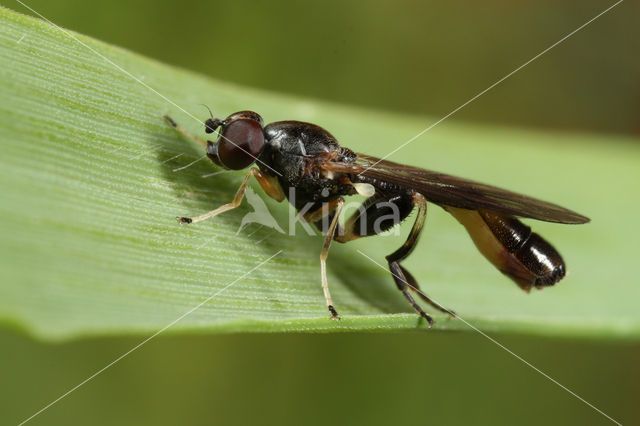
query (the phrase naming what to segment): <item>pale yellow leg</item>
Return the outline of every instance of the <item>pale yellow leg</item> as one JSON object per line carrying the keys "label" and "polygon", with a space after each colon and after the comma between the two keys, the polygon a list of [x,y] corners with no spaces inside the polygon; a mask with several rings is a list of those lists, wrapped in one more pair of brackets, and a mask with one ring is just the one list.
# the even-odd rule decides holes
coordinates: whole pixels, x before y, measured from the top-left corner
{"label": "pale yellow leg", "polygon": [[341,210],[344,204],[344,199],[340,198],[336,201],[335,213],[325,238],[320,256],[321,266],[321,273],[322,287],[327,305],[328,308],[331,314],[331,319],[339,319],[339,316],[333,305],[333,303],[329,289],[326,271],[326,260],[328,256],[328,252],[336,230]]}
{"label": "pale yellow leg", "polygon": [[202,139],[197,137],[182,127],[177,124],[172,118],[166,115],[162,117],[178,131],[187,137],[193,140],[202,146],[206,149],[207,147],[207,142]]}
{"label": "pale yellow leg", "polygon": [[200,222],[218,215],[222,213],[233,209],[239,206],[244,197],[247,185],[250,178],[252,176],[262,175],[257,168],[252,168],[245,177],[234,198],[231,202],[219,207],[216,209],[202,215],[191,218],[187,217],[177,217],[177,220],[181,223],[190,224]]}

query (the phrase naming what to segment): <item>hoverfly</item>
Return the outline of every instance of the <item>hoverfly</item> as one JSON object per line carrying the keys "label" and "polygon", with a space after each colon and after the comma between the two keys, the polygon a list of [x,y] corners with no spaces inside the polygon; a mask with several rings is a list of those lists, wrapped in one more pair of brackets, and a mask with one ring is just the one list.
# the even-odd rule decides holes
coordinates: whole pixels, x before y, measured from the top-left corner
{"label": "hoverfly", "polygon": [[[306,221],[316,225],[325,235],[320,257],[322,287],[328,309],[333,319],[339,318],[330,294],[326,273],[326,261],[331,241],[343,243],[359,238],[379,234],[402,222],[417,206],[417,216],[406,241],[399,249],[386,256],[395,284],[418,314],[431,326],[434,320],[415,301],[411,292],[436,309],[454,316],[453,312],[439,305],[422,292],[415,278],[400,264],[413,250],[418,240],[426,217],[427,201],[437,204],[455,217],[467,230],[479,251],[499,270],[528,292],[533,287],[540,289],[557,283],[565,276],[565,263],[554,247],[516,218],[521,217],[566,224],[582,224],[590,221],[587,217],[557,205],[481,183],[419,168],[404,165],[357,153],[341,146],[329,132],[315,124],[297,121],[280,121],[265,125],[260,115],[252,111],[239,111],[223,120],[211,117],[204,122],[207,134],[219,130],[217,142],[205,141],[189,133],[168,116],[163,116],[173,127],[205,148],[207,156],[216,164],[226,169],[241,170],[257,162],[249,171],[232,201],[212,211],[196,217],[177,217],[180,223],[187,224],[199,222],[240,206],[249,180],[252,175],[267,195],[279,202],[287,198]],[[345,201],[343,197],[357,194],[368,196],[360,208],[342,225],[337,221]]]}

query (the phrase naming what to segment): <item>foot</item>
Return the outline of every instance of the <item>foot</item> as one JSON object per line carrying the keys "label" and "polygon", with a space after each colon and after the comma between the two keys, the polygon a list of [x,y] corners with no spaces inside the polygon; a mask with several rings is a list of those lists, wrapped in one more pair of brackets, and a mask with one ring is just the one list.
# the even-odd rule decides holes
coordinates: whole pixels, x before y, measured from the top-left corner
{"label": "foot", "polygon": [[335,309],[332,305],[329,305],[328,308],[331,314],[331,319],[334,320],[339,320],[340,318],[340,317]]}
{"label": "foot", "polygon": [[433,326],[434,322],[434,321],[430,315],[429,315],[424,312],[420,312],[420,316],[425,319],[428,323],[428,328],[430,328]]}
{"label": "foot", "polygon": [[192,219],[188,217],[176,217],[177,221],[182,224],[188,224],[192,223]]}

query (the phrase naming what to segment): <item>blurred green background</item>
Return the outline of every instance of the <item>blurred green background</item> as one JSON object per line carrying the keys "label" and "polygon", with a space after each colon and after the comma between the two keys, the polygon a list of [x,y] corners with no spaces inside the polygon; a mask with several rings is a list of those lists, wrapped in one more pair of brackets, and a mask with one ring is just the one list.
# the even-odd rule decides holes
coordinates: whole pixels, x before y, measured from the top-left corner
{"label": "blurred green background", "polygon": [[[323,2],[265,1],[222,2],[118,1],[89,3],[76,0],[34,1],[26,3],[59,25],[203,74],[241,84],[377,108],[425,114],[425,126],[437,120],[612,4],[600,1],[540,2],[470,1]],[[404,333],[400,334],[160,336],[34,420],[32,424],[336,424],[608,424],[608,420],[476,333]],[[450,119],[533,127],[546,127],[578,131],[638,134],[640,105],[640,8],[637,2],[625,2],[455,115]],[[0,423],[18,423],[145,338],[100,338],[51,345],[34,341],[14,330],[0,331],[1,354]],[[640,385],[639,344],[630,343],[496,336],[503,344],[622,423],[638,423]],[[26,13],[22,5],[6,0],[1,5]]]}
{"label": "blurred green background", "polygon": [[[278,1],[198,1],[136,0],[87,3],[81,0],[31,0],[26,3],[59,25],[170,63],[236,83],[372,107],[433,115],[435,121],[580,26],[614,3],[600,0],[541,1],[465,0],[443,1],[329,1],[316,2]],[[610,11],[469,106],[456,114],[455,119],[517,125],[639,134],[640,114],[640,2],[627,1]],[[27,10],[7,0],[2,3],[22,12]]]}

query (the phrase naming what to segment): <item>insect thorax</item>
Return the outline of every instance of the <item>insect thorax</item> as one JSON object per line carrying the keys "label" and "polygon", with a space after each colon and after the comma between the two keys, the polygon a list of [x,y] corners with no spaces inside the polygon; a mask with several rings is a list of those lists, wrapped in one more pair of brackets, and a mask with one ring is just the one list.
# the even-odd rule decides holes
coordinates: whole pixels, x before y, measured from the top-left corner
{"label": "insect thorax", "polygon": [[355,155],[352,151],[341,147],[337,141],[329,132],[314,124],[295,121],[284,121],[269,124],[265,127],[266,145],[260,159],[264,164],[258,163],[261,169],[267,169],[266,164],[280,174],[279,181],[287,197],[295,208],[300,209],[311,203],[320,204],[342,195],[350,195],[356,193],[344,176],[324,172],[321,166],[328,161],[355,162]]}

